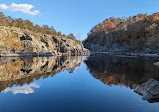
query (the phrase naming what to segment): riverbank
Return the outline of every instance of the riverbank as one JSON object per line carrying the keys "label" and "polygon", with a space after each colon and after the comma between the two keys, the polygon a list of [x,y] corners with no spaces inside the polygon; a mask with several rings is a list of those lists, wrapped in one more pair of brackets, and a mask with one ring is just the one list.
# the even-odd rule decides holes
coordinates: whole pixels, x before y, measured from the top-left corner
{"label": "riverbank", "polygon": [[155,53],[157,54],[143,53],[137,53],[123,52],[114,52],[110,51],[112,52],[91,52],[92,56],[94,54],[100,54],[98,53],[103,54],[112,55],[120,57],[131,57],[135,58],[142,57],[155,58],[159,58],[159,54]]}
{"label": "riverbank", "polygon": [[52,52],[51,54],[51,52],[43,53],[38,53],[34,52],[28,53],[16,54],[12,53],[14,54],[0,54],[0,57],[42,57],[57,56],[89,56],[90,54],[90,52],[86,50],[87,51],[84,51],[80,53],[56,53]]}

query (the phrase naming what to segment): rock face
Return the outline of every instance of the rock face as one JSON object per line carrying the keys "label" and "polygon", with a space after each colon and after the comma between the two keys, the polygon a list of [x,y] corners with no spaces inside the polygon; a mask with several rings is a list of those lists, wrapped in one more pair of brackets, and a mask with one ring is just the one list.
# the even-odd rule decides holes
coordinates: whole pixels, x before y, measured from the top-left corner
{"label": "rock face", "polygon": [[68,38],[42,34],[32,32],[24,29],[20,29],[15,27],[8,27],[0,26],[0,56],[35,56],[54,55],[89,55],[89,50],[85,49],[81,41],[74,39],[75,40]]}
{"label": "rock face", "polygon": [[158,81],[154,79],[150,79],[149,81],[136,88],[135,89],[134,91],[143,96],[143,100],[147,100],[152,103],[154,102],[158,102],[159,100],[159,81]]}

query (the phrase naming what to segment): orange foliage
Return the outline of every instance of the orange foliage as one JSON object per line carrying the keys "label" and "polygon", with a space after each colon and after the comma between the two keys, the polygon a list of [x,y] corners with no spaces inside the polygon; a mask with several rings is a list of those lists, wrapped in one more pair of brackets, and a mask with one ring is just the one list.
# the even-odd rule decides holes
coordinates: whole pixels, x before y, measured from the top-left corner
{"label": "orange foliage", "polygon": [[159,20],[159,13],[154,13],[152,16],[152,20],[155,21]]}
{"label": "orange foliage", "polygon": [[146,18],[147,18],[147,14],[139,14],[136,16],[142,20]]}
{"label": "orange foliage", "polygon": [[116,29],[117,28],[116,25],[115,25],[111,22],[110,21],[107,27],[109,29]]}

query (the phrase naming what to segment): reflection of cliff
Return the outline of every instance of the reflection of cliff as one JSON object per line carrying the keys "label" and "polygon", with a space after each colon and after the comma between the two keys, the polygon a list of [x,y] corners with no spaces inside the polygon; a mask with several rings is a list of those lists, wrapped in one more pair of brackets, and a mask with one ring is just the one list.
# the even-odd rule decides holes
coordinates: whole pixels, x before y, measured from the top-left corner
{"label": "reflection of cliff", "polygon": [[12,86],[16,84],[21,85],[22,85],[25,83],[30,83],[34,81],[35,79],[37,80],[41,78],[46,78],[50,76],[50,75],[52,76],[57,73],[64,70],[69,70],[71,74],[75,68],[75,67],[80,66],[80,65],[82,61],[82,57],[77,57],[45,57],[27,58],[29,59],[21,58],[14,59],[12,58],[0,58],[0,92],[9,86]]}
{"label": "reflection of cliff", "polygon": [[92,56],[87,59],[89,60],[85,60],[85,62],[90,72],[95,78],[99,79],[104,83],[111,86],[112,85],[124,85],[128,87],[132,88],[135,86],[137,86],[147,81],[151,78],[159,79],[159,69],[153,65],[154,60],[148,61],[140,59],[133,59],[114,57],[103,55],[95,55],[97,56]]}

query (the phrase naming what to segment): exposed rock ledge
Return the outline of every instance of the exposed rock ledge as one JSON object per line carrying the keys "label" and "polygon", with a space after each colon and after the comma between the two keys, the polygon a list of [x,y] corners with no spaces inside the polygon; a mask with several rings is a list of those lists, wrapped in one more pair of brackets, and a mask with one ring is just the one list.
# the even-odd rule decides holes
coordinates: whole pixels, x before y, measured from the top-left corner
{"label": "exposed rock ledge", "polygon": [[142,57],[155,58],[159,58],[159,54],[155,53],[157,54],[153,53],[155,54],[143,53],[138,53],[124,52],[120,52],[110,51],[108,52],[91,52],[91,54],[100,54],[98,53],[103,54],[104,54],[116,56],[121,57]]}
{"label": "exposed rock ledge", "polygon": [[0,26],[0,56],[44,56],[63,55],[88,55],[90,54],[89,50],[85,49],[81,41],[74,39],[67,38],[65,37],[61,37],[43,34],[37,33],[23,29],[21,29],[14,27],[10,27]]}
{"label": "exposed rock ledge", "polygon": [[154,102],[158,102],[159,100],[159,81],[158,81],[154,79],[150,79],[149,81],[136,88],[135,89],[134,91],[143,96],[143,100],[146,100],[152,103]]}

